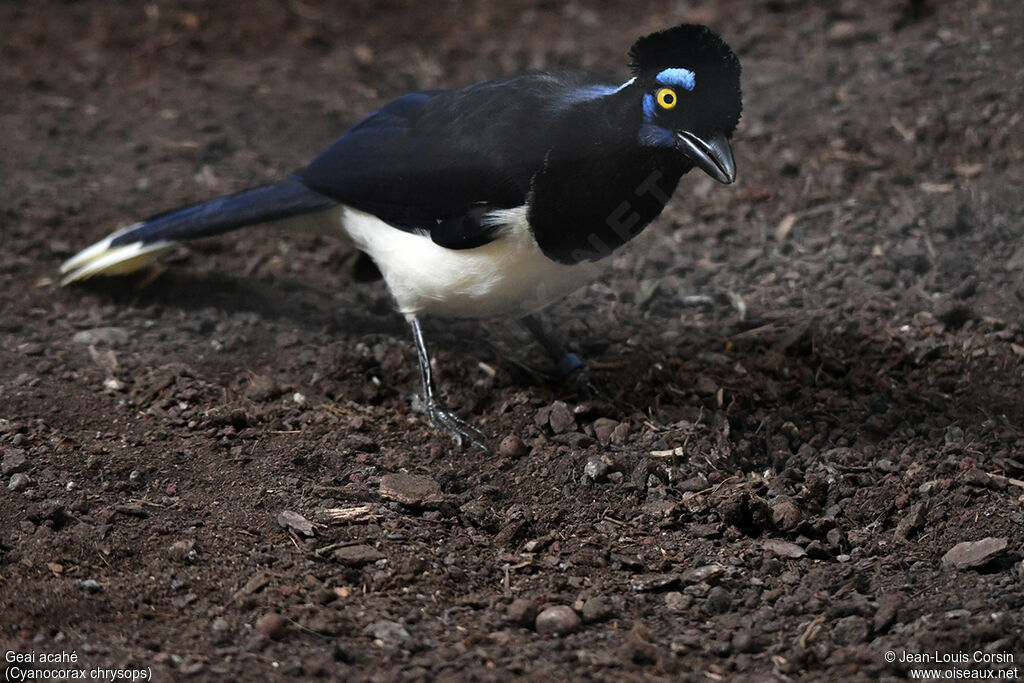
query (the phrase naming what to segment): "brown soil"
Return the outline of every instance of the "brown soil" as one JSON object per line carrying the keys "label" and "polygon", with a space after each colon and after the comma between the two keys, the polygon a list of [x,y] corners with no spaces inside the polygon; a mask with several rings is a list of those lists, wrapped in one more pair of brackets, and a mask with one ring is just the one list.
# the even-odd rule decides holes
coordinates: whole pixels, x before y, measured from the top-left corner
{"label": "brown soil", "polygon": [[[1015,661],[955,666],[988,670],[1020,666],[1024,468],[1024,247],[1022,243],[1024,13],[1018,0],[806,3],[785,0],[622,4],[209,1],[138,2],[2,2],[0,349],[0,650],[77,654],[79,668],[148,668],[158,680],[322,677],[351,680],[540,679],[903,678],[915,668],[884,653],[1008,653]],[[358,117],[407,90],[461,85],[530,68],[577,65],[624,75],[624,51],[637,35],[686,20],[712,24],[736,48],[744,64],[745,114],[735,144],[740,180],[728,188],[691,173],[662,218],[616,260],[612,274],[551,310],[612,401],[585,401],[547,382],[544,352],[512,324],[430,322],[426,327],[449,405],[493,437],[494,455],[457,450],[410,406],[418,380],[411,343],[381,284],[353,281],[351,253],[338,241],[263,228],[197,244],[172,256],[164,270],[62,290],[54,283],[61,258],[140,216],[273,179],[303,165]]]}

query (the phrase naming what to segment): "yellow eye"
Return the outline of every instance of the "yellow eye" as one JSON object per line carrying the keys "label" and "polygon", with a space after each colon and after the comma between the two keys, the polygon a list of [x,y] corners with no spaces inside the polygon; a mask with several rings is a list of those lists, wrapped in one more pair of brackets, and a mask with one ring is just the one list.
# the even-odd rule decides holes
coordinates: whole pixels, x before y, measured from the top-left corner
{"label": "yellow eye", "polygon": [[658,90],[656,94],[656,99],[659,106],[664,109],[671,109],[675,107],[677,103],[677,97],[673,89],[665,87]]}

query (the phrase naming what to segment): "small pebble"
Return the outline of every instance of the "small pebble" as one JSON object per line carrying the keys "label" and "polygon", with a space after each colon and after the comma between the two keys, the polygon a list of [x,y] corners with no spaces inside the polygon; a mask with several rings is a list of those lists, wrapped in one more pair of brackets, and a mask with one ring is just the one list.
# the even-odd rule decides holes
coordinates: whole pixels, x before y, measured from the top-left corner
{"label": "small pebble", "polygon": [[555,401],[551,407],[549,418],[549,423],[553,432],[556,434],[566,433],[575,430],[576,425],[575,418],[565,402],[561,401]]}
{"label": "small pebble", "polygon": [[195,541],[190,539],[188,540],[180,540],[173,543],[168,550],[168,555],[171,560],[178,562],[189,562],[194,560],[196,556],[196,552],[194,548]]}
{"label": "small pebble", "polygon": [[714,586],[708,593],[706,600],[707,609],[713,614],[723,614],[731,609],[733,602],[733,597],[731,593],[720,586]]}
{"label": "small pebble", "polygon": [[535,627],[538,634],[545,635],[564,636],[578,631],[581,626],[581,619],[572,608],[564,605],[548,606],[536,616]]}
{"label": "small pebble", "polygon": [[499,445],[498,452],[500,456],[515,459],[520,459],[528,454],[528,447],[518,435],[512,434],[503,439]]}
{"label": "small pebble", "polygon": [[669,610],[675,612],[682,612],[690,609],[694,600],[693,596],[676,591],[671,591],[664,594],[665,607]]}
{"label": "small pebble", "polygon": [[12,491],[19,491],[28,487],[31,483],[30,477],[24,473],[16,473],[11,478],[8,485],[8,489]]}
{"label": "small pebble", "polygon": [[403,625],[397,622],[389,620],[380,620],[369,625],[364,629],[364,633],[371,635],[374,639],[378,640],[385,644],[397,645],[410,639],[410,634]]}
{"label": "small pebble", "polygon": [[614,462],[607,455],[590,455],[587,459],[584,469],[584,476],[597,483],[601,483],[607,480],[608,475],[612,469]]}
{"label": "small pebble", "polygon": [[280,614],[271,612],[264,615],[256,622],[255,629],[263,635],[273,640],[278,640],[284,636],[287,626],[287,622]]}
{"label": "small pebble", "polygon": [[92,579],[86,579],[79,582],[80,587],[88,592],[93,593],[100,591],[102,587],[96,580]]}
{"label": "small pebble", "polygon": [[280,395],[282,391],[273,377],[266,375],[255,375],[248,378],[248,383],[244,391],[246,397],[255,402],[264,402],[275,398]]}

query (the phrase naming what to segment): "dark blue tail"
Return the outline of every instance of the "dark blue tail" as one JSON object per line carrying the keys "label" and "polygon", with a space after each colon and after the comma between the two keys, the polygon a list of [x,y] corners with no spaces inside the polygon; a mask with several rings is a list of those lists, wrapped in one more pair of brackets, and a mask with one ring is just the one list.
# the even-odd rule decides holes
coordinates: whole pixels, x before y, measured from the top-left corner
{"label": "dark blue tail", "polygon": [[332,199],[309,189],[298,177],[292,176],[280,182],[246,190],[157,215],[114,237],[109,246],[114,247],[136,243],[171,242],[215,235],[250,225],[278,220],[328,208],[336,204]]}

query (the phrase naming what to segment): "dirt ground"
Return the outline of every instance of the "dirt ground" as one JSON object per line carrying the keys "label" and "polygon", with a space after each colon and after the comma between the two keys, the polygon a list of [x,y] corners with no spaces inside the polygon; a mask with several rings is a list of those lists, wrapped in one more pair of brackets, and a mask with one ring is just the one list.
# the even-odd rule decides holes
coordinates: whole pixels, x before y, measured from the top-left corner
{"label": "dirt ground", "polygon": [[[1024,593],[1024,248],[1020,194],[1024,181],[1024,13],[1019,0],[805,3],[789,1],[600,3],[208,1],[150,2],[1,2],[0,271],[0,643],[8,678],[48,668],[142,670],[158,680],[321,678],[341,680],[543,680],[902,679],[930,667],[1021,676]],[[736,49],[744,66],[745,113],[735,143],[739,182],[727,188],[691,173],[660,220],[618,256],[611,274],[550,310],[611,400],[584,399],[548,382],[545,353],[511,322],[430,322],[425,327],[449,405],[491,436],[494,454],[458,450],[411,407],[418,384],[414,348],[381,283],[353,279],[353,256],[340,241],[261,228],[195,244],[141,275],[61,289],[56,283],[59,261],[117,227],[168,208],[275,179],[303,165],[359,117],[408,90],[455,86],[525,70],[575,64],[625,79],[625,49],[641,34],[685,21],[711,24]],[[42,653],[78,658],[62,665],[40,663]]]}

